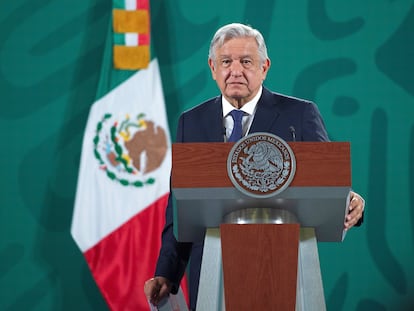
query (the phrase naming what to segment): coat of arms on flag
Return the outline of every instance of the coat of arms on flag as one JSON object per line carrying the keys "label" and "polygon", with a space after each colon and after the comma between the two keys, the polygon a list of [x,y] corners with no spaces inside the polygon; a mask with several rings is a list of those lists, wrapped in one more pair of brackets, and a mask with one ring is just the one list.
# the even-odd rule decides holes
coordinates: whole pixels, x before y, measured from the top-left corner
{"label": "coat of arms on flag", "polygon": [[112,114],[106,113],[96,125],[96,135],[93,140],[95,157],[99,163],[100,167],[111,180],[118,181],[121,185],[129,186],[141,187],[155,182],[155,178],[143,176],[159,168],[166,156],[168,148],[168,143],[166,131],[162,126],[158,125],[153,121],[145,118],[145,114],[141,113],[131,118],[128,113],[123,119],[115,118]]}

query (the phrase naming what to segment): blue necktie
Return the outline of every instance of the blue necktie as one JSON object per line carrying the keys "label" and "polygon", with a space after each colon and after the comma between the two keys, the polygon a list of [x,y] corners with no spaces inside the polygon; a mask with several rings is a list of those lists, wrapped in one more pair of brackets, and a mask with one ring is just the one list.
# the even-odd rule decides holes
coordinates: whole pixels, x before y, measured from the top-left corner
{"label": "blue necktie", "polygon": [[244,112],[240,110],[232,110],[230,113],[234,121],[234,124],[232,132],[228,140],[228,142],[237,142],[243,135],[242,123],[242,119],[244,114]]}

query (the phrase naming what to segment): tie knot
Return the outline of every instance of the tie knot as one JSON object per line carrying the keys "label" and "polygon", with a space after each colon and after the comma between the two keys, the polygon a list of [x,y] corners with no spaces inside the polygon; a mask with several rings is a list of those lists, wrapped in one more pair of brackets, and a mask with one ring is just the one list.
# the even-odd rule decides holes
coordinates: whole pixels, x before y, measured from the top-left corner
{"label": "tie knot", "polygon": [[244,114],[245,113],[241,110],[237,110],[235,109],[231,111],[230,114],[235,122],[239,122],[241,121]]}

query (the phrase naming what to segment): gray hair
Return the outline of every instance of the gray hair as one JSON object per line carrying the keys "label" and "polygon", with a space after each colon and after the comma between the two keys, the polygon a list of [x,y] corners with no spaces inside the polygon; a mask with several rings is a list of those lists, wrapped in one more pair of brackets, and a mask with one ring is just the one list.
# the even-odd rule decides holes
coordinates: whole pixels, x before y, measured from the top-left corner
{"label": "gray hair", "polygon": [[255,29],[250,26],[238,23],[232,23],[227,25],[226,25],[217,30],[210,44],[209,53],[209,58],[215,62],[216,60],[215,49],[223,46],[227,41],[231,39],[238,38],[251,37],[255,39],[258,46],[258,50],[260,59],[262,64],[268,59],[267,48],[264,39],[262,35],[259,31]]}

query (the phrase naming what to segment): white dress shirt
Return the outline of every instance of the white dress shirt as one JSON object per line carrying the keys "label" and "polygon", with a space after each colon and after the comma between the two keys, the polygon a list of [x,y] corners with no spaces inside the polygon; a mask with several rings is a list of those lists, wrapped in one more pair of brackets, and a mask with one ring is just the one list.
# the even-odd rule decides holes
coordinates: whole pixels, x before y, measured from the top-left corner
{"label": "white dress shirt", "polygon": [[[249,132],[254,116],[257,107],[257,103],[262,93],[262,87],[260,87],[259,91],[253,99],[244,105],[241,109],[244,113],[242,121],[243,133],[243,137]],[[234,126],[234,121],[232,117],[229,113],[236,108],[229,103],[224,96],[222,96],[223,124],[225,131],[225,141],[227,141],[230,136]]]}

